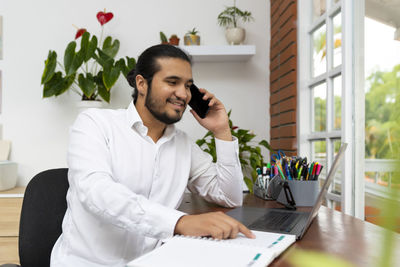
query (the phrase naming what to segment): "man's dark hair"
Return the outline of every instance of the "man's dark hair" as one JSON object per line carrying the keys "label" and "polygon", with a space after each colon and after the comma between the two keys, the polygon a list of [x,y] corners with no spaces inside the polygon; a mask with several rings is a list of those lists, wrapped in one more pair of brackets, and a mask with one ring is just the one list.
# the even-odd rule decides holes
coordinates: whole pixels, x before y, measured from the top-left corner
{"label": "man's dark hair", "polygon": [[138,96],[138,92],[136,84],[136,76],[141,75],[145,78],[148,84],[150,90],[153,77],[156,72],[160,71],[160,66],[157,61],[158,59],[163,58],[178,58],[188,62],[192,64],[190,56],[188,55],[182,50],[172,45],[164,44],[159,44],[151,47],[145,50],[139,57],[135,68],[130,71],[127,76],[127,79],[129,83],[134,89],[132,96],[135,104]]}

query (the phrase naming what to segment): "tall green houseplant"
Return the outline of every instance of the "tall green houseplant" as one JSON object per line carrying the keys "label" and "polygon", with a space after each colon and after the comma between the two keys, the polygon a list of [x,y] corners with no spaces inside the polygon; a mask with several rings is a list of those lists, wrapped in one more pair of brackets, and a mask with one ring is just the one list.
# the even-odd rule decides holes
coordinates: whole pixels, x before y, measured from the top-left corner
{"label": "tall green houseplant", "polygon": [[[239,158],[244,176],[244,181],[252,194],[253,192],[253,185],[257,178],[256,168],[259,167],[265,166],[266,164],[264,157],[262,154],[261,147],[262,146],[271,151],[272,150],[269,143],[265,140],[258,142],[253,141],[256,135],[250,132],[250,130],[242,129],[236,126],[234,126],[230,118],[231,112],[230,110],[228,113],[229,120],[229,124],[231,131],[232,136],[234,136],[238,139],[239,149]],[[215,138],[209,130],[202,139],[198,139],[196,143],[202,150],[210,154],[213,158],[213,162],[217,162],[216,153]],[[250,177],[246,175],[249,173]]]}
{"label": "tall green houseplant", "polygon": [[[49,51],[41,81],[43,88],[43,97],[45,98],[60,95],[70,89],[81,96],[82,100],[99,100],[110,101],[110,91],[119,77],[121,73],[126,77],[129,71],[135,67],[136,63],[134,58],[127,57],[116,60],[115,57],[119,50],[120,44],[119,40],[107,36],[103,41],[103,35],[104,25],[113,18],[113,12],[97,12],[97,19],[101,25],[101,36],[99,40],[95,35],[91,35],[86,29],[82,28],[78,30],[75,36],[75,40],[70,42],[67,46],[64,53],[63,63],[57,60],[57,53],[51,50]],[[77,51],[77,38],[81,38],[80,47]],[[62,70],[57,71],[57,66]]]}

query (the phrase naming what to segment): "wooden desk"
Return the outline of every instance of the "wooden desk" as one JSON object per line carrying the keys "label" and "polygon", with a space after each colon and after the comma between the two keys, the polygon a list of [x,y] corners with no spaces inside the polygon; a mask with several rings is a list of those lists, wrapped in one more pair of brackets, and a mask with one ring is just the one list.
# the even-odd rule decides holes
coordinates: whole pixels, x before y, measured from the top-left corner
{"label": "wooden desk", "polygon": [[[351,262],[356,266],[375,266],[376,258],[381,256],[381,248],[383,228],[361,220],[356,218],[322,206],[317,216],[306,233],[302,240],[298,241],[273,262],[270,266],[290,266],[287,259],[295,248],[318,251],[328,253]],[[220,207],[214,204],[207,203],[199,197],[192,194],[186,194],[179,209],[180,210],[190,214],[196,214],[213,211],[228,211],[229,209]],[[244,198],[244,206],[263,207],[284,207],[273,201],[265,201],[247,193]],[[400,248],[400,235],[396,233],[396,238],[397,248]],[[400,263],[398,258],[396,262]]]}

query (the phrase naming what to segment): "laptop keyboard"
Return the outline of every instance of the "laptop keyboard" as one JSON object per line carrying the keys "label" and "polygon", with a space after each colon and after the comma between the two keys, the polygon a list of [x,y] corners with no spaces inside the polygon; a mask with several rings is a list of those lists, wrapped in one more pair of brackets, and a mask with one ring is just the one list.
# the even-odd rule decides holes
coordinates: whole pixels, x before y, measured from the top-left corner
{"label": "laptop keyboard", "polygon": [[269,230],[273,230],[286,232],[290,232],[294,227],[301,219],[303,214],[272,211],[270,211],[249,225],[249,229]]}

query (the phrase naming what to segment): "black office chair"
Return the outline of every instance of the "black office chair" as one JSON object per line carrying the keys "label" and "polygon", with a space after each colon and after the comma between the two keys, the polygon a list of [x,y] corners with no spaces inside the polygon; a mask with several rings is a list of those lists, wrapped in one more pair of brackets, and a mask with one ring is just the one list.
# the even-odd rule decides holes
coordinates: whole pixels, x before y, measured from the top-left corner
{"label": "black office chair", "polygon": [[[28,184],[25,191],[21,213],[19,232],[19,255],[21,267],[45,267],[50,266],[50,257],[52,249],[56,241],[62,232],[62,221],[67,208],[66,195],[69,185],[67,176],[68,168],[61,168],[59,169],[52,169],[44,171],[36,175]],[[0,267],[15,267],[20,265],[12,264],[0,265]]]}

